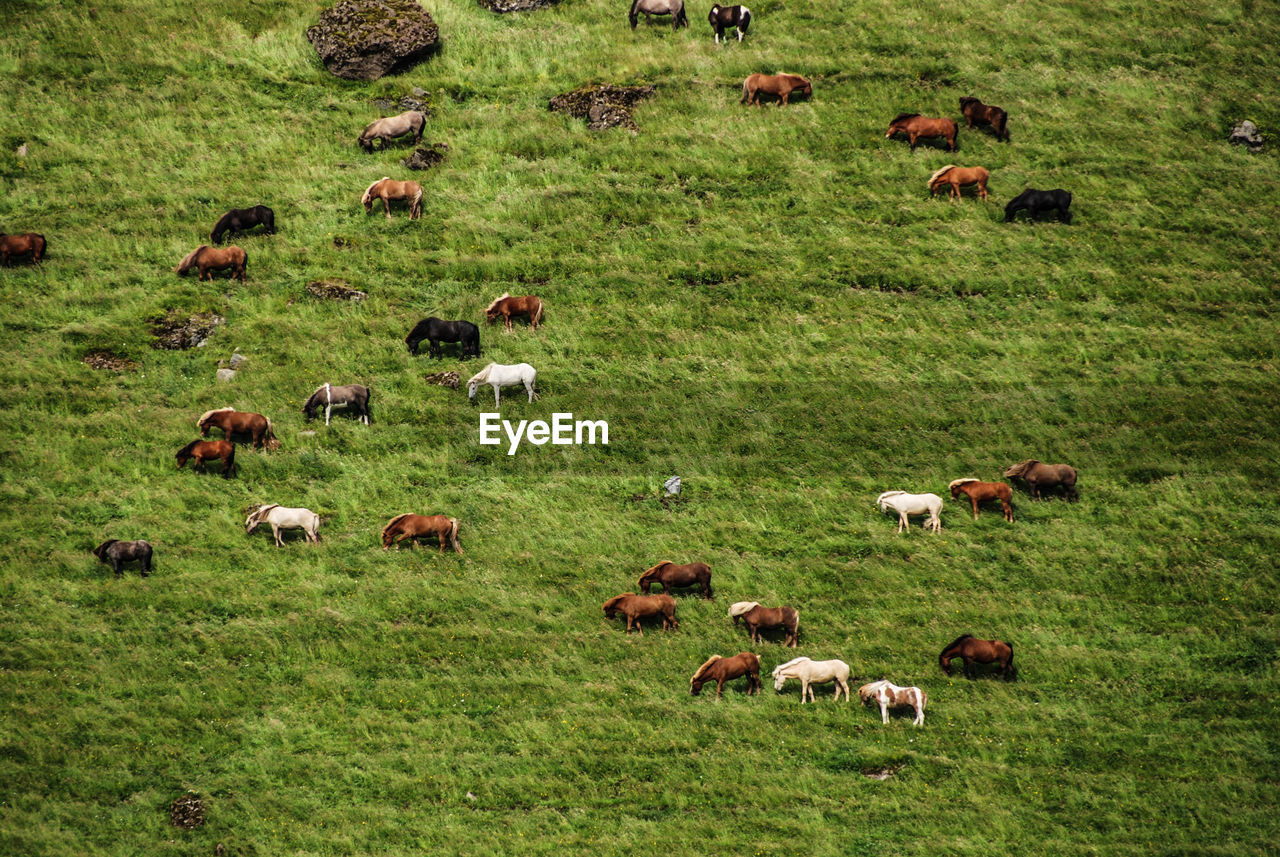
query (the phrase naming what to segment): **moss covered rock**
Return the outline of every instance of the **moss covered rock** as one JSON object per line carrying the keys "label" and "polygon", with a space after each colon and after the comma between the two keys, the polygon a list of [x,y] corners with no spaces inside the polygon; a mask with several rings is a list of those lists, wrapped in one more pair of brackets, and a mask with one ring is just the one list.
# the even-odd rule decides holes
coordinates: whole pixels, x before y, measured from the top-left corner
{"label": "moss covered rock", "polygon": [[307,35],[328,70],[337,77],[353,80],[375,80],[395,70],[409,66],[426,58],[435,48],[439,40],[438,28],[429,14],[414,0],[343,0],[321,14],[319,23],[307,29]]}

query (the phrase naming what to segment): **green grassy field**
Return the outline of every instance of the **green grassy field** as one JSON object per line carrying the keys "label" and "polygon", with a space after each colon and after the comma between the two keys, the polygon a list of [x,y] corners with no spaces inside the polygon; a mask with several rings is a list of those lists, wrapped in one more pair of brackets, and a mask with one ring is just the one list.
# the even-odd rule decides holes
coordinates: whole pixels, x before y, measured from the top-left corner
{"label": "green grassy field", "polygon": [[[234,854],[659,854],[1266,855],[1277,846],[1280,383],[1276,307],[1280,198],[1275,143],[1253,155],[1224,141],[1237,118],[1280,129],[1272,47],[1280,40],[1277,3],[809,3],[761,2],[745,43],[716,47],[700,5],[686,30],[626,23],[626,4],[571,0],[540,13],[498,17],[465,0],[433,0],[444,49],[411,72],[363,85],[330,77],[303,36],[323,3],[5,2],[0,10],[0,230],[45,234],[48,260],[0,270],[0,522],[0,854]],[[539,400],[504,396],[503,418],[608,420],[609,446],[481,447],[478,407],[423,377],[484,364],[409,356],[402,338],[425,315],[477,321],[501,292],[543,296],[545,327],[481,327],[485,359],[537,366]],[[857,684],[884,677],[931,695],[925,727],[827,698],[801,708],[798,689],[690,697],[687,679],[710,654],[756,650],[766,672],[793,655],[775,642],[753,646],[725,613],[744,598],[801,609],[801,655],[847,660]],[[1031,456],[1080,468],[1079,503],[1015,496],[1015,523],[947,499],[941,534],[900,534],[872,502],[885,489],[942,493],[957,476],[997,479],[1006,465]],[[716,599],[678,598],[679,631],[627,638],[599,605],[663,558],[712,565]],[[225,404],[271,416],[283,449],[239,452],[236,480],[174,469],[199,413]],[[179,280],[171,270],[229,207],[272,206],[279,234],[244,236],[249,282]],[[431,93],[426,139],[451,146],[441,168],[409,176],[406,143],[366,156],[353,142],[362,127],[415,85]],[[1012,143],[961,128],[959,153],[882,137],[897,112],[955,116],[966,94],[1008,109]],[[596,81],[658,87],[635,114],[641,133],[602,132],[546,108],[551,96]],[[943,677],[937,651],[963,631],[1014,642],[1019,681]],[[458,516],[465,555],[379,550],[380,527],[402,511]],[[319,547],[242,532],[246,511],[262,501],[311,507],[325,518]],[[375,423],[304,424],[300,404],[323,381],[369,385]],[[147,320],[170,311],[219,313],[227,320],[202,349],[155,351]],[[812,77],[814,97],[782,109],[738,106],[743,76],[780,69]],[[1072,191],[1074,224],[1003,224],[1003,205],[1026,186]],[[424,183],[424,218],[365,216],[359,194],[384,174]],[[924,180],[946,162],[990,168],[992,201],[929,199]],[[147,538],[156,547],[155,574],[115,579],[88,551],[105,538]],[[370,295],[358,305],[313,299],[304,285],[340,276]],[[170,803],[190,791],[205,803],[206,824],[188,832],[169,824]],[[138,363],[134,372],[95,371],[82,359],[104,348]],[[213,374],[236,351],[250,361],[229,386]],[[682,475],[682,503],[659,504],[662,480]]]}

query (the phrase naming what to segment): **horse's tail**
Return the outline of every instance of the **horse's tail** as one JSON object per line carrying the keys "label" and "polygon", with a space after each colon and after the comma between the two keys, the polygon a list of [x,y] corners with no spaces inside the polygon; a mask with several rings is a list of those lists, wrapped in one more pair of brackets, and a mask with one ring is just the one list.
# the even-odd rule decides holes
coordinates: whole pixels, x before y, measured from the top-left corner
{"label": "horse's tail", "polygon": [[747,103],[749,96],[749,90],[751,77],[750,75],[744,79],[743,86],[743,92],[742,97],[740,100],[740,104]]}
{"label": "horse's tail", "polygon": [[534,325],[540,324],[543,316],[543,304],[540,298],[536,298],[536,308],[533,319],[531,324]]}
{"label": "horse's tail", "polygon": [[741,9],[741,18],[738,28],[743,35],[747,34],[751,19],[751,13],[749,9],[744,6]]}
{"label": "horse's tail", "polygon": [[417,187],[417,191],[412,198],[411,203],[411,216],[414,211],[420,216],[421,214],[421,202],[424,192],[424,191],[420,184]]}
{"label": "horse's tail", "polygon": [[457,553],[462,553],[462,550],[458,541],[457,535],[459,527],[459,521],[455,518],[449,518],[450,528],[449,537],[451,545]]}
{"label": "horse's tail", "polygon": [[273,441],[277,439],[274,433],[274,429],[272,420],[264,415],[264,418],[267,424],[267,428],[266,441]]}

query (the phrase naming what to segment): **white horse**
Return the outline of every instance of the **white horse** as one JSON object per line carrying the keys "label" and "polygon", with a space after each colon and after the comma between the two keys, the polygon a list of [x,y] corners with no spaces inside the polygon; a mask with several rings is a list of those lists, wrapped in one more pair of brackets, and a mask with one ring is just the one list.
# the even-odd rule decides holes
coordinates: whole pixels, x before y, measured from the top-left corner
{"label": "white horse", "polygon": [[834,699],[838,701],[842,690],[848,703],[849,699],[849,689],[847,683],[850,671],[849,665],[838,659],[822,661],[815,661],[802,656],[780,665],[773,670],[776,691],[781,691],[787,679],[794,678],[800,680],[802,685],[801,704],[805,702],[807,696],[810,701],[815,701],[811,684],[834,681],[836,685]]}
{"label": "white horse", "polygon": [[499,391],[501,387],[523,385],[528,393],[528,399],[531,403],[534,398],[534,384],[537,371],[528,363],[506,364],[490,363],[467,382],[469,400],[473,400],[479,385],[488,384],[494,388],[495,398],[495,407],[499,406]]}
{"label": "white horse", "polygon": [[922,725],[924,721],[924,713],[927,702],[927,694],[918,687],[899,687],[886,680],[882,680],[859,687],[860,698],[864,704],[875,702],[879,704],[883,724],[888,724],[888,708],[893,707],[912,707],[915,711],[914,725]]}
{"label": "white horse", "polygon": [[267,504],[261,506],[250,514],[246,520],[246,534],[251,534],[261,523],[265,522],[271,525],[277,546],[284,546],[280,533],[282,529],[302,529],[309,543],[319,543],[318,528],[321,520],[317,514],[306,508],[294,508],[282,507],[277,504]]}
{"label": "white horse", "polygon": [[881,512],[891,510],[897,513],[899,519],[898,534],[905,528],[909,530],[908,515],[929,515],[924,525],[925,529],[938,532],[941,526],[939,514],[943,504],[942,498],[935,494],[910,494],[900,490],[883,492],[877,499],[876,503]]}

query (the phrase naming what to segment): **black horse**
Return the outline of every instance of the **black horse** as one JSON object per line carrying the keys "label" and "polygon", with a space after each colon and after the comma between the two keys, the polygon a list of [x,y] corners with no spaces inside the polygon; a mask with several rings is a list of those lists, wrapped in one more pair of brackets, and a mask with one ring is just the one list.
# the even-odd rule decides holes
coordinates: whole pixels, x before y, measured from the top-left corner
{"label": "black horse", "polygon": [[479,328],[474,324],[464,320],[447,321],[434,317],[428,317],[417,324],[405,340],[411,354],[417,355],[419,346],[424,339],[429,341],[430,355],[438,359],[442,356],[439,342],[460,342],[461,356],[465,358],[469,353],[478,358],[480,354]]}
{"label": "black horse", "polygon": [[274,234],[274,215],[273,210],[261,204],[248,209],[233,209],[225,213],[217,222],[211,234],[211,243],[215,245],[220,244],[224,235],[229,231],[233,236],[257,225],[264,225],[266,234]]}
{"label": "black horse", "polygon": [[98,557],[100,561],[111,564],[116,577],[122,576],[122,567],[125,562],[140,561],[140,575],[144,577],[150,573],[153,548],[146,540],[122,541],[112,539],[105,542],[92,550],[93,554]]}
{"label": "black horse", "polygon": [[1038,214],[1056,210],[1059,221],[1070,224],[1072,218],[1069,208],[1072,198],[1071,192],[1059,189],[1045,191],[1032,189],[1027,189],[1010,201],[1005,207],[1005,222],[1012,222],[1016,213],[1021,210],[1025,210],[1029,221],[1034,221]]}

